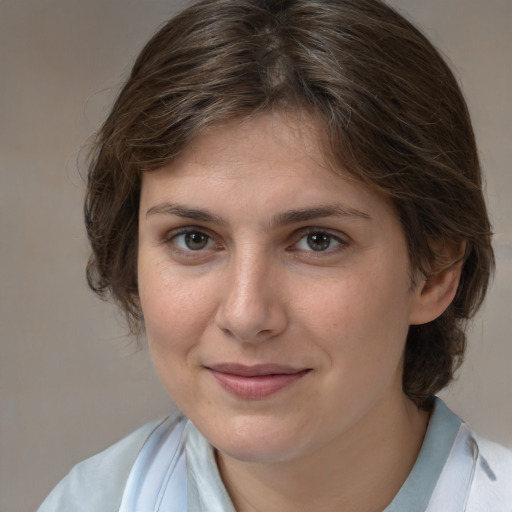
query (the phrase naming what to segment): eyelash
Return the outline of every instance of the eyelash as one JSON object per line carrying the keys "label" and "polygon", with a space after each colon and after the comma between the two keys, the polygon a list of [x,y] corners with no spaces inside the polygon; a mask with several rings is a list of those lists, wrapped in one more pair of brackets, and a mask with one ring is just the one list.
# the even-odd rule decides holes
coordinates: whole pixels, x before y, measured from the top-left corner
{"label": "eyelash", "polygon": [[[185,237],[188,235],[200,235],[206,238],[206,246],[213,242],[219,250],[222,246],[219,244],[215,244],[213,236],[206,230],[203,228],[188,227],[190,228],[183,228],[177,231],[174,230],[166,235],[162,241],[166,245],[172,249],[175,252],[186,257],[192,258],[196,257],[196,258],[204,253],[204,248],[200,248],[195,250],[187,247],[180,247],[175,241],[181,237]],[[185,240],[183,245],[186,245]]]}
{"label": "eyelash", "polygon": [[[328,230],[319,228],[307,228],[305,231],[301,230],[296,233],[297,240],[288,250],[292,252],[301,251],[308,253],[312,256],[321,255],[332,254],[344,248],[348,245],[348,240],[334,234]],[[298,248],[299,244],[303,241],[309,245],[309,244],[307,238],[316,235],[321,235],[328,239],[327,242],[328,246],[323,249],[315,251],[309,246],[310,250]],[[334,241],[336,247],[331,247]]]}
{"label": "eyelash", "polygon": [[[307,257],[320,257],[332,254],[342,250],[349,245],[348,237],[343,237],[334,234],[326,229],[312,227],[299,230],[291,237],[294,242],[287,247],[287,251],[295,253],[302,252],[309,255]],[[189,227],[183,228],[178,231],[173,231],[165,236],[163,243],[168,246],[175,252],[189,258],[197,258],[205,255],[205,251],[213,247],[207,247],[213,243],[215,250],[221,250],[223,245],[215,242],[215,237],[203,228]],[[307,238],[316,235],[322,235],[326,238],[327,247],[316,251],[310,247],[311,251],[305,248],[299,248],[299,244],[303,241],[308,244]],[[187,247],[187,242],[183,240],[184,247],[180,247],[176,241],[181,237],[187,237],[188,236],[199,235],[206,238],[205,246],[194,249]],[[334,242],[335,246],[331,247]]]}

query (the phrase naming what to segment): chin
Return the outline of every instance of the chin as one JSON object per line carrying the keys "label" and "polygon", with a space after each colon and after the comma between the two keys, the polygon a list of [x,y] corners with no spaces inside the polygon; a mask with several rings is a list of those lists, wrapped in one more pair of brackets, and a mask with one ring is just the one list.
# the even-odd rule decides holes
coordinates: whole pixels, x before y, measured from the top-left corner
{"label": "chin", "polygon": [[262,464],[270,464],[289,460],[293,458],[292,448],[285,445],[277,445],[274,442],[262,441],[258,443],[252,441],[241,443],[222,443],[222,445],[216,446],[216,449],[224,455],[231,458],[245,463]]}
{"label": "chin", "polygon": [[248,463],[271,463],[292,459],[297,449],[296,439],[289,427],[281,427],[261,418],[247,417],[235,419],[224,427],[221,432],[206,432],[205,436],[218,451],[231,458]]}

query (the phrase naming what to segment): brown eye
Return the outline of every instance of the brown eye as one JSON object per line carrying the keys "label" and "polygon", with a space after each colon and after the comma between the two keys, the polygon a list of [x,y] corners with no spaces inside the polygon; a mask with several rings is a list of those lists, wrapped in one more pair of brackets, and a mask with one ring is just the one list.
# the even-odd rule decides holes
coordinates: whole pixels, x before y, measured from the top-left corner
{"label": "brown eye", "polygon": [[202,233],[194,232],[190,232],[185,235],[185,243],[187,247],[191,250],[199,250],[204,248],[208,245],[209,238],[206,234]]}
{"label": "brown eye", "polygon": [[175,236],[172,239],[173,244],[179,248],[183,250],[194,251],[199,251],[208,247],[211,243],[211,239],[206,233],[198,231],[189,231],[191,232],[182,233]]}
{"label": "brown eye", "polygon": [[314,251],[324,251],[330,248],[332,242],[332,238],[329,234],[320,232],[310,233],[306,238],[306,242],[309,248]]}
{"label": "brown eye", "polygon": [[293,250],[314,253],[330,252],[339,249],[347,244],[339,237],[326,231],[318,231],[312,230],[308,233],[304,234],[293,247]]}

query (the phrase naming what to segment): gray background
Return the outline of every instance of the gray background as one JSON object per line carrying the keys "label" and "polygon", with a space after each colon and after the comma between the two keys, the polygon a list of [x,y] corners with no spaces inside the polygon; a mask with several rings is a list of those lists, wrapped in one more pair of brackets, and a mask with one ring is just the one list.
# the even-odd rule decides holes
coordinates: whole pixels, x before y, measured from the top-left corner
{"label": "gray background", "polygon": [[[153,0],[0,0],[0,242],[1,246],[0,445],[0,512],[31,511],[74,463],[103,448],[150,419],[165,415],[172,405],[156,379],[146,353],[137,353],[114,309],[94,298],[85,285],[84,270],[88,250],[81,219],[83,182],[76,167],[81,145],[99,124],[142,44],[176,8],[177,2]],[[512,1],[502,0],[395,0],[390,3],[401,8],[425,30],[451,61],[463,85],[472,112],[487,180],[489,202],[496,233],[498,272],[488,300],[471,331],[469,355],[457,384],[444,394],[451,406],[484,434],[512,447],[511,365],[512,239],[512,175],[511,171],[512,101]]]}

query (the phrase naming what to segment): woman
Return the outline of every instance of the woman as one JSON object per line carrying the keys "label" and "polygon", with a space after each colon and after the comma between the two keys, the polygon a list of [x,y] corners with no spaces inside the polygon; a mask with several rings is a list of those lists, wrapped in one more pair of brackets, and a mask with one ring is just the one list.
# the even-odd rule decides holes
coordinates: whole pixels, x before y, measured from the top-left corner
{"label": "woman", "polygon": [[409,22],[378,0],[211,0],[199,2],[169,21],[144,48],[100,133],[90,167],[85,219],[93,252],[88,268],[89,285],[101,296],[109,294],[125,312],[135,334],[144,331],[160,379],[182,412],[144,427],[110,449],[75,467],[46,500],[39,510],[202,511],[445,511],[510,510],[512,506],[512,455],[503,448],[481,439],[434,395],[451,381],[465,351],[465,323],[482,303],[494,262],[475,142],[467,109],[454,77],[435,49]]}

